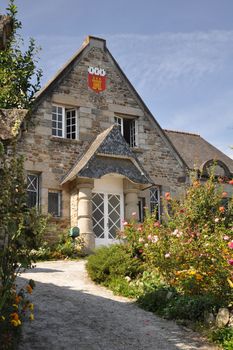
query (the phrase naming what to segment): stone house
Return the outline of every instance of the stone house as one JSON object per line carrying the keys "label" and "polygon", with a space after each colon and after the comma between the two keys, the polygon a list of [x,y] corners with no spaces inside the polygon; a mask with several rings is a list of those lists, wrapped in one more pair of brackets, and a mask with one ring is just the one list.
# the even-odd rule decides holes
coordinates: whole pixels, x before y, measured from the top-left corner
{"label": "stone house", "polygon": [[25,116],[25,111],[21,112],[20,126],[14,135],[2,122],[9,114],[14,115],[15,110],[1,110],[1,126],[0,137],[7,142],[17,135],[18,152],[25,155],[25,168],[28,186],[28,206],[36,206],[45,214],[50,213],[60,228],[65,228],[78,226],[89,250],[97,245],[113,243],[116,238],[116,232],[121,229],[123,220],[129,220],[134,211],[138,220],[143,220],[145,206],[152,210],[157,209],[158,219],[161,215],[161,196],[168,191],[174,196],[179,196],[189,182],[189,170],[194,168],[194,165],[205,172],[214,160],[218,161],[218,175],[231,179],[233,172],[233,161],[197,135],[163,130],[154,118],[107,48],[105,39],[89,36],[80,49],[58,73],[40,92],[37,96],[34,109],[30,116]]}

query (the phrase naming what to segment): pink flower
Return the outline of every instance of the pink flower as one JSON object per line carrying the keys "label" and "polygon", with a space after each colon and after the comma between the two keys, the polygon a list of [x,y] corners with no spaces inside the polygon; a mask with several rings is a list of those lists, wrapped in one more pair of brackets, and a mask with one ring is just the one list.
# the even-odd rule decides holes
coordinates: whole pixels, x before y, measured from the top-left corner
{"label": "pink flower", "polygon": [[166,253],[165,256],[165,258],[169,258],[171,256],[170,253]]}
{"label": "pink flower", "polygon": [[132,216],[136,216],[138,214],[136,212],[132,212]]}
{"label": "pink flower", "polygon": [[129,225],[128,224],[128,222],[127,221],[123,221],[123,226]]}
{"label": "pink flower", "polygon": [[148,235],[147,238],[150,242],[152,239],[152,235]]}
{"label": "pink flower", "polygon": [[168,201],[172,200],[171,199],[170,192],[166,192],[165,195],[165,199]]}
{"label": "pink flower", "polygon": [[228,260],[228,263],[233,266],[233,259],[229,259],[231,260]]}
{"label": "pink flower", "polygon": [[158,221],[154,223],[154,227],[160,227],[160,222]]}
{"label": "pink flower", "polygon": [[151,240],[154,244],[155,243],[159,240],[158,236],[154,235]]}
{"label": "pink flower", "polygon": [[226,235],[222,238],[227,241],[228,240],[230,239],[229,236]]}
{"label": "pink flower", "polygon": [[140,243],[143,243],[144,242],[144,238],[140,237],[139,240]]}
{"label": "pink flower", "polygon": [[232,249],[233,249],[233,241],[232,241],[228,243],[229,248]]}

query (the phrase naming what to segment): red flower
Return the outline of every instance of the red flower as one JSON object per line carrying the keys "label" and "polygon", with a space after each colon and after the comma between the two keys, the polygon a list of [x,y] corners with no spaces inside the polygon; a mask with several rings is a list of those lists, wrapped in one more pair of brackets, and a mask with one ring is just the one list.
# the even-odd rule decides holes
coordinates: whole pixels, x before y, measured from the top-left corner
{"label": "red flower", "polygon": [[229,259],[231,260],[228,260],[228,263],[233,266],[233,259]]}
{"label": "red flower", "polygon": [[165,198],[167,201],[171,200],[170,193],[171,192],[166,192],[165,194]]}
{"label": "red flower", "polygon": [[233,185],[233,179],[229,181],[229,184]]}
{"label": "red flower", "polygon": [[222,205],[220,208],[219,206],[219,211],[222,213],[226,212],[225,211],[225,209]]}

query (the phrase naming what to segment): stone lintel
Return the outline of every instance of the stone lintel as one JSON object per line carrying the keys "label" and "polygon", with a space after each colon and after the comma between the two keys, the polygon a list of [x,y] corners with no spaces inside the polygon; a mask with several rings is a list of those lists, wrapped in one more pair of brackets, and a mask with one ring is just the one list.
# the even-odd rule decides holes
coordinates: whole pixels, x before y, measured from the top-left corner
{"label": "stone lintel", "polygon": [[124,115],[127,115],[135,117],[142,117],[144,116],[144,112],[141,109],[132,107],[125,106],[121,105],[113,104],[109,104],[109,109],[110,111]]}

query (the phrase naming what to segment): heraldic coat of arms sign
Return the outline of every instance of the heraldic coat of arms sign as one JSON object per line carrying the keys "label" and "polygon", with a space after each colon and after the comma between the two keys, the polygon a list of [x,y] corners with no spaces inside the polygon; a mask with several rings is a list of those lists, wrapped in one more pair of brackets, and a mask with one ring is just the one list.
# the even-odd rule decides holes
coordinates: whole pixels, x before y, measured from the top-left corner
{"label": "heraldic coat of arms sign", "polygon": [[104,91],[106,88],[106,73],[104,69],[96,67],[91,67],[91,65],[88,69],[88,86],[94,91],[98,93]]}

